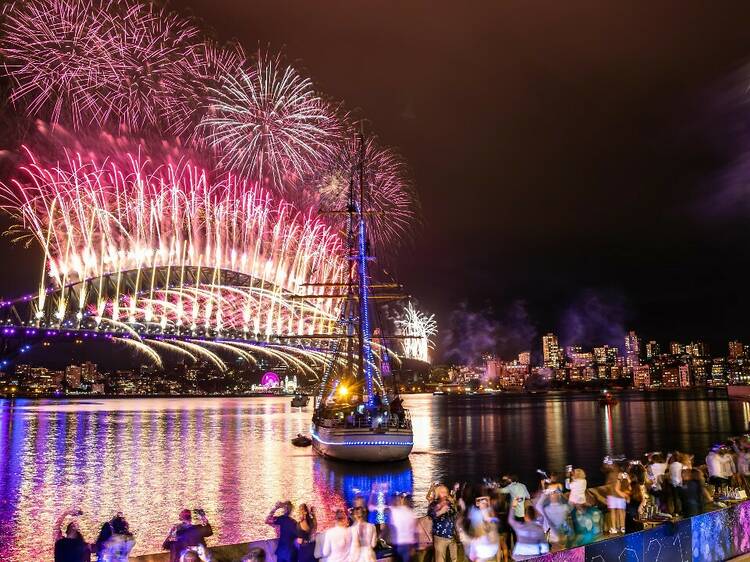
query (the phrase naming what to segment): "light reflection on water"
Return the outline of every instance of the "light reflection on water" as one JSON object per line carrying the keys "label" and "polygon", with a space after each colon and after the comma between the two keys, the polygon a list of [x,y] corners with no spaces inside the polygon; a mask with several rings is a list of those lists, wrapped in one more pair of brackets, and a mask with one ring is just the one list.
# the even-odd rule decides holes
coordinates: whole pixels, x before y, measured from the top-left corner
{"label": "light reflection on water", "polygon": [[310,410],[292,409],[288,398],[88,400],[64,402],[36,401],[0,401],[0,543],[4,560],[51,559],[51,525],[61,510],[77,504],[85,511],[81,521],[85,538],[94,540],[98,525],[117,511],[124,511],[137,535],[135,554],[157,551],[181,507],[202,507],[208,512],[215,529],[214,543],[227,543],[272,536],[273,531],[262,523],[268,510],[279,498],[314,504],[324,522],[359,491],[366,492],[375,486],[395,492],[412,492],[421,510],[431,480],[477,479],[513,470],[531,485],[535,480],[535,468],[559,469],[569,463],[583,466],[597,483],[597,467],[604,453],[636,455],[648,450],[678,448],[701,456],[714,441],[747,428],[750,412],[748,404],[705,395],[629,395],[613,408],[601,408],[594,397],[457,397],[422,395],[405,397],[413,415],[415,448],[409,462],[377,467],[342,465],[317,458],[310,449],[293,448],[289,439],[309,429]]}

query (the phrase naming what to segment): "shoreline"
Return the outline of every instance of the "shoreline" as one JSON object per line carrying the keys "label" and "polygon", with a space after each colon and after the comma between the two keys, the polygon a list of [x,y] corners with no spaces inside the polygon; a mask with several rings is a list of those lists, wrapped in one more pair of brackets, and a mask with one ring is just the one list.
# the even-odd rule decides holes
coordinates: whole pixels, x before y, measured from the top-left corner
{"label": "shoreline", "polygon": [[[100,399],[142,399],[165,398],[181,399],[198,398],[292,398],[295,394],[255,393],[202,394],[154,394],[132,395],[104,394],[78,394],[70,395],[48,394],[33,394],[15,393],[11,395],[0,395],[0,400],[15,400],[13,399],[62,401],[71,400]],[[485,398],[509,396],[516,397],[522,396],[533,397],[556,396],[597,396],[601,395],[601,389],[557,389],[528,391],[518,390],[506,390],[490,392],[458,393],[447,392],[436,396],[447,397],[476,398]],[[734,398],[729,393],[727,387],[694,387],[692,388],[670,388],[648,389],[618,388],[609,389],[609,393],[617,395],[653,395],[674,393],[687,395],[692,394],[717,394],[724,395],[728,398]],[[433,395],[431,391],[422,392],[400,392],[405,396]],[[312,397],[314,394],[305,394]]]}

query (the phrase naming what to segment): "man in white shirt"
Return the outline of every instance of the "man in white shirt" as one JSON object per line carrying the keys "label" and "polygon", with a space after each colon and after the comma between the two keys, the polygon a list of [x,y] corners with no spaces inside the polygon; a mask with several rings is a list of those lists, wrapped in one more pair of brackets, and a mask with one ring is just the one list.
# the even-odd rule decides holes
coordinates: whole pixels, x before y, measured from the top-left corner
{"label": "man in white shirt", "polygon": [[672,486],[676,487],[682,487],[683,482],[682,479],[682,473],[684,466],[681,460],[681,456],[676,454],[673,459],[673,460],[669,465],[669,476]]}
{"label": "man in white shirt", "polygon": [[717,445],[713,447],[707,456],[706,461],[709,477],[709,483],[715,486],[725,486],[729,484],[729,479],[725,477],[725,462],[722,460],[720,452],[723,448]]}
{"label": "man in white shirt", "polygon": [[501,493],[510,495],[511,503],[515,504],[514,511],[514,516],[518,522],[524,521],[525,509],[525,501],[531,497],[526,486],[521,483],[516,481],[516,477],[512,475],[508,476],[504,476],[502,480],[503,487],[498,490]]}
{"label": "man in white shirt", "polygon": [[389,542],[394,548],[397,560],[397,562],[409,562],[414,551],[417,541],[417,535],[416,518],[413,511],[409,506],[404,497],[398,496],[395,500],[389,511],[390,519],[389,529],[390,531]]}

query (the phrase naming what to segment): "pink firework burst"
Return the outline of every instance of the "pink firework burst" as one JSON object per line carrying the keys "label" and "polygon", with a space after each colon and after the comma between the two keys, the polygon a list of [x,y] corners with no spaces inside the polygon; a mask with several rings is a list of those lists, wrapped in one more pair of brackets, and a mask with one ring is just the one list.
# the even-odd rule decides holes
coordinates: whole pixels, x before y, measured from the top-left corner
{"label": "pink firework burst", "polygon": [[99,98],[96,86],[107,81],[110,75],[108,65],[95,63],[109,60],[107,30],[111,23],[108,18],[98,17],[100,11],[94,2],[86,0],[69,1],[37,0],[10,4],[6,8],[0,31],[0,52],[5,70],[13,82],[11,101],[22,108],[31,117],[43,116],[52,122],[69,121],[77,128],[96,122],[101,118],[101,109],[98,104]]}
{"label": "pink firework burst", "polygon": [[[320,204],[326,210],[345,208],[348,196],[349,183],[352,172],[357,168],[361,156],[363,161],[363,178],[366,186],[367,206],[371,214],[371,235],[376,243],[384,248],[398,243],[407,234],[411,232],[417,221],[419,204],[411,183],[408,178],[408,171],[404,162],[393,150],[381,147],[371,136],[364,139],[364,156],[362,158],[359,135],[353,135],[341,145],[332,164],[319,182],[318,189]],[[333,214],[337,218],[343,215]]]}
{"label": "pink firework burst", "polygon": [[292,67],[284,64],[280,57],[259,54],[256,66],[225,77],[220,87],[211,89],[210,111],[202,124],[205,137],[217,152],[221,164],[224,168],[282,191],[289,183],[313,173],[334,154],[335,143],[340,138],[341,124],[331,107],[316,93],[310,80],[302,76]]}

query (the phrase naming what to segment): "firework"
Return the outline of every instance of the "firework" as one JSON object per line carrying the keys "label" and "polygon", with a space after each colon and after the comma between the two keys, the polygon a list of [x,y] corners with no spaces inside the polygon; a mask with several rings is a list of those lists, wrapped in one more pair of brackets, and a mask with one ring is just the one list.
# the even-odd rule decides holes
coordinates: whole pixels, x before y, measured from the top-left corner
{"label": "firework", "polygon": [[341,124],[328,105],[314,90],[310,80],[301,76],[293,67],[283,64],[280,57],[259,54],[254,69],[242,69],[238,74],[225,76],[220,87],[211,89],[210,112],[201,124],[205,136],[219,155],[220,166],[279,190],[289,183],[313,173],[333,155],[335,143],[339,138]]}
{"label": "firework", "polygon": [[[149,340],[151,333],[218,337],[230,330],[255,340],[336,332],[339,302],[334,297],[314,303],[299,297],[309,283],[329,283],[332,287],[347,274],[341,213],[312,219],[313,211],[345,209],[350,178],[360,158],[357,137],[348,134],[347,116],[314,89],[311,81],[277,56],[264,54],[249,62],[240,45],[223,45],[206,37],[192,20],[139,0],[16,0],[0,8],[0,62],[10,85],[9,100],[40,128],[26,139],[17,180],[0,186],[0,208],[12,217],[11,236],[26,243],[38,242],[44,253],[43,273],[34,303],[36,324],[112,330],[123,335],[126,345],[155,359],[157,350],[206,359],[222,369],[219,350],[253,361],[249,350],[303,370],[322,360],[317,350],[248,347],[189,339],[180,343]],[[382,249],[394,247],[417,219],[417,202],[401,158],[369,139],[365,142],[363,173],[371,222],[370,234]]]}
{"label": "firework", "polygon": [[[357,167],[362,156],[362,174],[366,189],[366,205],[370,214],[371,233],[375,241],[382,249],[398,244],[413,227],[417,219],[418,202],[408,178],[406,166],[394,151],[379,146],[372,137],[364,139],[362,147],[358,136],[352,136],[338,149],[337,156],[319,183],[318,192],[321,207],[328,210],[345,210],[348,199],[350,178],[353,172],[358,172]],[[332,217],[343,217],[333,213]]]}
{"label": "firework", "polygon": [[[118,158],[86,159],[77,153],[69,154],[63,163],[49,167],[27,149],[28,164],[22,168],[22,178],[0,188],[2,206],[24,229],[15,231],[17,237],[35,238],[44,249],[46,274],[41,283],[38,300],[39,317],[54,316],[59,323],[72,317],[80,321],[84,317],[155,326],[163,330],[185,326],[195,330],[237,329],[247,333],[271,335],[329,333],[334,329],[337,306],[334,298],[317,304],[288,298],[309,282],[336,283],[345,269],[340,237],[318,220],[298,213],[286,203],[276,203],[268,193],[231,177],[213,183],[205,171],[189,162],[156,166],[142,154],[123,154]],[[58,288],[76,288],[55,293],[56,302],[48,302],[48,281]]]}
{"label": "firework", "polygon": [[110,18],[100,18],[92,1],[71,1],[42,0],[27,2],[18,2],[9,6],[3,19],[0,37],[0,52],[6,72],[11,76],[14,85],[10,100],[23,107],[30,116],[42,116],[53,122],[68,120],[77,127],[89,124],[100,117],[99,96],[96,86],[107,81],[109,64],[95,64],[109,59],[105,37]]}
{"label": "firework", "polygon": [[198,29],[188,20],[149,4],[120,0],[28,0],[17,2],[8,9],[0,33],[0,51],[6,71],[14,83],[10,99],[33,118],[41,118],[54,124],[68,124],[77,130],[94,125],[116,129],[140,130],[146,127],[181,131],[188,127],[184,122],[196,108],[205,107],[195,101],[202,91],[196,78],[218,69],[215,63],[229,63],[234,56],[217,55],[211,44],[200,42]]}
{"label": "firework", "polygon": [[400,335],[407,336],[402,342],[404,356],[408,358],[429,362],[430,358],[429,351],[434,348],[434,337],[437,333],[437,324],[434,315],[427,315],[414,308],[410,302],[404,309],[401,317],[396,320],[396,325],[399,331]]}

